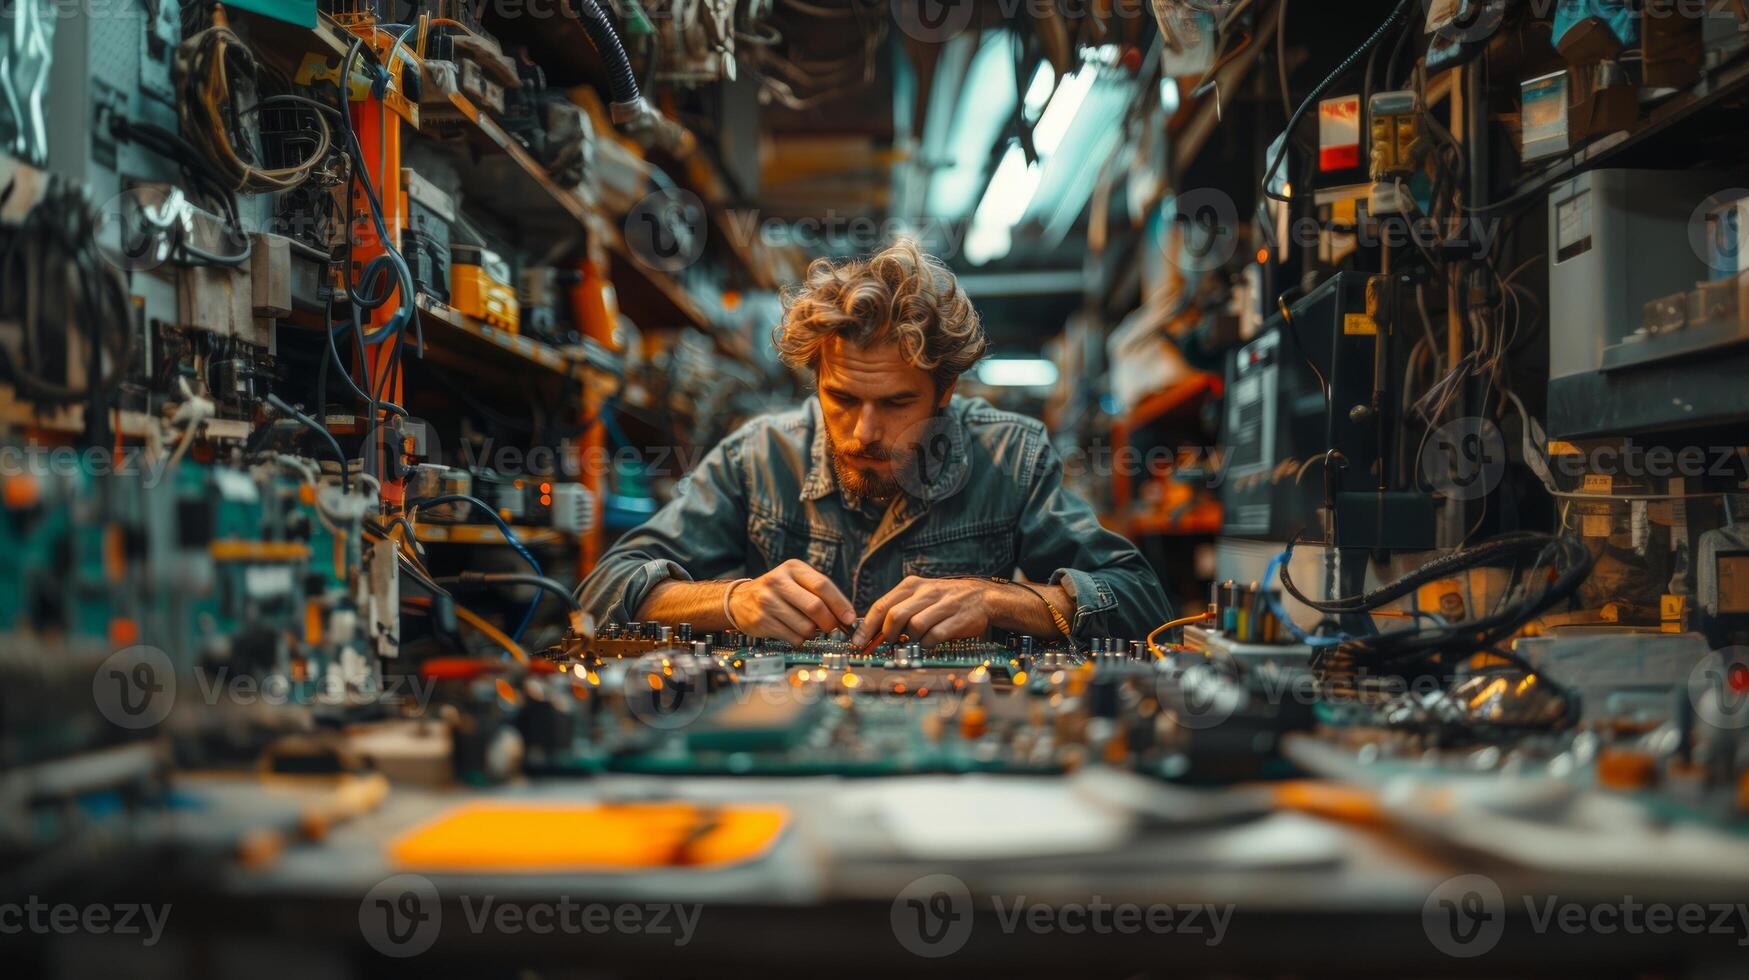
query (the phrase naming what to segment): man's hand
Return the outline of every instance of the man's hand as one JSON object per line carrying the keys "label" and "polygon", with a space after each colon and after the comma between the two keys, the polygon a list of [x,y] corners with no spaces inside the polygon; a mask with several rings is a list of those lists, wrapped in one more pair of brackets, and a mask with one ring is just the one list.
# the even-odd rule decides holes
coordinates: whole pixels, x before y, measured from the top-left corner
{"label": "man's hand", "polygon": [[737,627],[749,636],[777,638],[792,644],[799,644],[812,637],[816,631],[828,631],[849,626],[855,622],[854,608],[829,578],[800,560],[791,559],[759,577],[733,587],[728,604]]}
{"label": "man's hand", "polygon": [[977,579],[929,579],[909,575],[870,608],[852,642],[863,649],[882,642],[895,642],[903,634],[927,648],[950,640],[981,636],[992,626],[998,602],[995,583]]}

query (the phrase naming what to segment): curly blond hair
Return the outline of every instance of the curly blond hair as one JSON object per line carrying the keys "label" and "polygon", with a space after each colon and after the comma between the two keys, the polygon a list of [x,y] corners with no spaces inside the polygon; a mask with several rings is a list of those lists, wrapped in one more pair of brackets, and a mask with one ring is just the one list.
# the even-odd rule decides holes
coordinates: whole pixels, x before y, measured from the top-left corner
{"label": "curly blond hair", "polygon": [[784,316],[773,332],[773,342],[783,362],[795,371],[817,373],[820,350],[829,337],[840,336],[859,346],[896,341],[903,358],[914,367],[930,372],[941,392],[984,357],[989,344],[978,314],[952,272],[938,259],[924,254],[912,241],[902,239],[869,258],[836,262],[821,258],[810,264],[804,282],[784,295]]}

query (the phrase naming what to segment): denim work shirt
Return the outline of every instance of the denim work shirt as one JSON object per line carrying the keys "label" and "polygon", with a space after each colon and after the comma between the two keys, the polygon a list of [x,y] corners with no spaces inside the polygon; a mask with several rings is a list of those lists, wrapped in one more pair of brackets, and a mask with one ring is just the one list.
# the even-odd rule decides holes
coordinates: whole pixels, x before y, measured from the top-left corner
{"label": "denim work shirt", "polygon": [[1039,421],[996,409],[981,399],[953,398],[945,411],[927,422],[917,456],[939,465],[897,466],[904,491],[884,505],[841,495],[817,398],[797,409],[753,419],[718,445],[678,484],[675,498],[641,526],[627,533],[603,556],[580,590],[581,605],[599,622],[634,622],[651,589],[666,580],[720,580],[762,574],[789,559],[799,559],[831,578],[860,614],[909,574],[926,578],[1012,576],[1017,568],[1027,579],[1060,585],[1075,599],[1072,627],[1077,638],[1141,638],[1170,618],[1168,602],[1150,565],[1128,540],[1102,527],[1089,503],[1063,486],[1062,465]]}

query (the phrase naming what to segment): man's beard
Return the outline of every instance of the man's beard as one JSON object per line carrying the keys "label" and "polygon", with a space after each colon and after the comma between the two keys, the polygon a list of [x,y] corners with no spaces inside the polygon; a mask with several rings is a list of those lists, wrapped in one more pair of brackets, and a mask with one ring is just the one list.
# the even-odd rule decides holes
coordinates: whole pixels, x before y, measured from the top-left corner
{"label": "man's beard", "polygon": [[891,460],[893,456],[890,450],[881,444],[863,445],[857,442],[842,447],[828,432],[828,439],[833,466],[841,492],[853,498],[864,498],[880,502],[891,500],[900,492],[900,484],[890,475],[884,476],[872,470],[858,468],[849,457],[860,456],[883,460]]}

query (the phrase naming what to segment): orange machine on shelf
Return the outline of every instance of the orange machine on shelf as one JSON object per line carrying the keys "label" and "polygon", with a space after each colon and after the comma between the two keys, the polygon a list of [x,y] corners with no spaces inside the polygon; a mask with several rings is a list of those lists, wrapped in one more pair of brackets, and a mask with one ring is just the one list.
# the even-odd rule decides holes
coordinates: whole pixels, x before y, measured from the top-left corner
{"label": "orange machine on shelf", "polygon": [[452,243],[450,274],[450,305],[465,315],[497,328],[514,334],[520,331],[520,304],[506,264],[497,255],[479,245]]}

